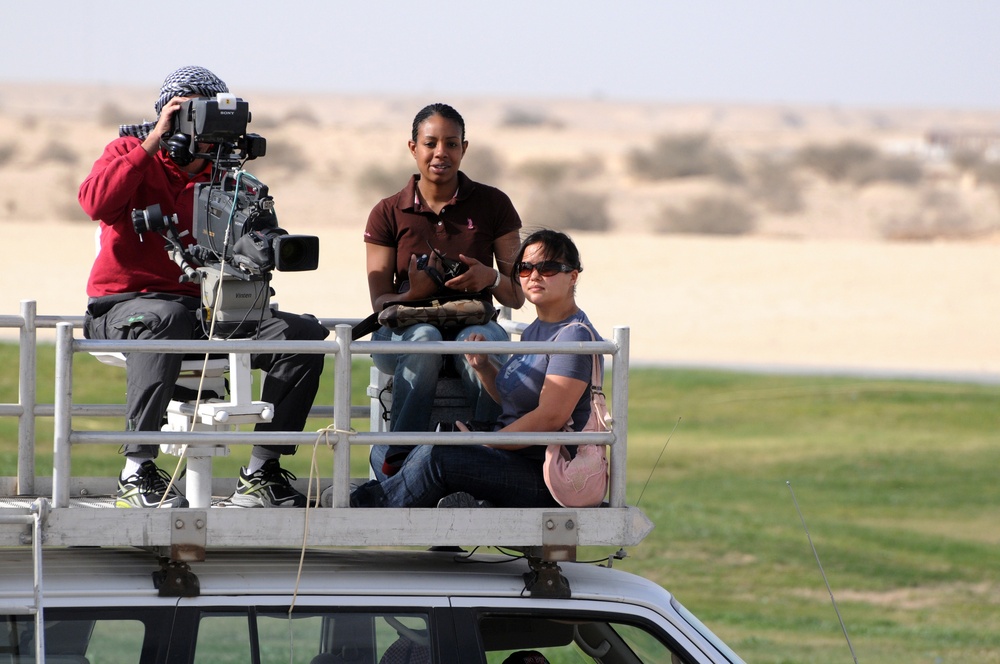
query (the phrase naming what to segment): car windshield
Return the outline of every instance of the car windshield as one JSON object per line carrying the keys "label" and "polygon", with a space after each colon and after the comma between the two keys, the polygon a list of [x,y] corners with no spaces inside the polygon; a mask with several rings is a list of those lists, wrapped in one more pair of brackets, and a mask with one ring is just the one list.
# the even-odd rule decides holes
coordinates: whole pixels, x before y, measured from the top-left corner
{"label": "car windshield", "polygon": [[681,616],[707,640],[721,652],[728,660],[734,664],[745,664],[744,660],[734,652],[692,613],[685,608],[676,598],[671,598],[671,605]]}

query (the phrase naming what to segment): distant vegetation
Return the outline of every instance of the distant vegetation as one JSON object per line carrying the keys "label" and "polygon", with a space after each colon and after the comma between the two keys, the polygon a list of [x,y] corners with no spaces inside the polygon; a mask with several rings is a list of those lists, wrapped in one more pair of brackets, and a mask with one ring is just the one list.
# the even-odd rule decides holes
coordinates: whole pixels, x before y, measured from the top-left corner
{"label": "distant vegetation", "polygon": [[532,199],[526,211],[522,212],[522,220],[526,227],[545,227],[562,230],[603,231],[609,230],[611,223],[607,208],[607,196],[571,188],[552,187],[537,193]]}
{"label": "distant vegetation", "polygon": [[11,141],[6,141],[0,144],[0,168],[4,167],[11,161],[12,161],[19,151],[17,144]]}
{"label": "distant vegetation", "polygon": [[[495,127],[478,127],[476,139],[461,167],[474,180],[500,187],[510,195],[527,223],[598,232],[624,229],[665,233],[744,235],[775,232],[790,237],[809,237],[817,220],[848,224],[846,233],[895,241],[972,239],[1000,232],[1000,149],[981,136],[972,141],[944,133],[952,143],[937,141],[929,134],[924,143],[881,144],[879,131],[899,130],[900,121],[880,112],[852,119],[872,135],[823,142],[811,114],[790,108],[775,110],[775,145],[761,144],[756,137],[703,130],[630,137],[635,143],[608,144],[606,136],[580,145],[584,153],[568,152],[562,136],[573,128],[544,105],[509,104],[501,108]],[[255,110],[250,128],[267,138],[267,155],[248,167],[276,192],[294,180],[298,192],[309,191],[310,203],[296,202],[297,215],[331,223],[356,223],[377,199],[397,192],[414,171],[413,162],[397,163],[405,154],[405,140],[387,154],[381,119],[372,119],[363,132],[344,136],[342,118],[334,125],[314,106],[299,103],[280,110]],[[140,120],[144,113],[109,98],[93,111],[90,131],[74,117],[28,114],[13,117],[0,110],[0,125],[7,129],[0,143],[0,220],[35,219],[79,219],[76,190],[118,124]],[[724,122],[732,109],[720,108],[708,115],[707,126]],[[533,149],[512,150],[503,141],[527,141]],[[561,146],[549,154],[534,147],[550,143]],[[44,197],[31,184],[46,182]],[[327,132],[337,132],[339,145]]]}
{"label": "distant vegetation", "polygon": [[795,171],[793,166],[786,161],[763,156],[758,161],[750,177],[749,191],[753,198],[759,202],[767,211],[783,215],[798,213],[806,207],[802,189],[801,179]]}
{"label": "distant vegetation", "polygon": [[728,184],[738,184],[742,182],[743,176],[739,167],[727,151],[715,145],[710,137],[705,134],[675,136],[663,136],[657,139],[650,149],[633,149],[628,156],[628,164],[631,172],[638,177],[651,180],[662,180],[703,176],[716,178]]}
{"label": "distant vegetation", "polygon": [[371,164],[363,169],[356,179],[357,189],[362,196],[379,200],[392,195],[401,190],[407,183],[415,171],[412,163],[388,167],[375,164]]}
{"label": "distant vegetation", "polygon": [[276,171],[281,171],[285,174],[294,175],[302,174],[312,169],[308,158],[299,144],[281,139],[277,140],[268,140],[266,147],[266,155],[253,163],[253,168],[261,173],[262,177]]}
{"label": "distant vegetation", "polygon": [[55,163],[70,166],[77,164],[80,158],[76,151],[71,146],[61,141],[55,140],[51,140],[39,150],[37,158],[37,163],[41,164],[48,163]]}
{"label": "distant vegetation", "polygon": [[503,158],[499,152],[487,144],[480,144],[475,145],[468,150],[462,161],[461,170],[474,180],[490,184],[495,184],[501,179],[506,170],[506,166]]}
{"label": "distant vegetation", "polygon": [[856,141],[846,141],[835,145],[809,145],[799,151],[797,160],[802,166],[815,171],[832,182],[847,182],[858,186],[862,186],[880,181],[893,182],[910,185],[919,182],[924,174],[919,162],[912,158],[883,156],[873,145]]}
{"label": "distant vegetation", "polygon": [[962,239],[972,237],[984,232],[969,213],[964,210],[957,196],[950,192],[928,190],[921,195],[921,204],[911,214],[898,214],[890,217],[881,227],[882,236],[889,240],[923,241],[937,239]]}
{"label": "distant vegetation", "polygon": [[660,232],[690,234],[729,235],[742,235],[752,232],[756,215],[750,207],[737,198],[727,195],[708,195],[691,200],[683,207],[674,207],[670,206],[663,208],[656,229]]}
{"label": "distant vegetation", "polygon": [[553,118],[544,110],[531,109],[519,107],[508,107],[504,112],[501,121],[501,126],[511,127],[546,128],[559,128],[563,126],[562,122]]}
{"label": "distant vegetation", "polygon": [[119,105],[113,102],[107,101],[102,103],[97,112],[97,120],[100,125],[105,126],[116,126],[128,123],[135,122],[135,120],[129,117],[129,113]]}

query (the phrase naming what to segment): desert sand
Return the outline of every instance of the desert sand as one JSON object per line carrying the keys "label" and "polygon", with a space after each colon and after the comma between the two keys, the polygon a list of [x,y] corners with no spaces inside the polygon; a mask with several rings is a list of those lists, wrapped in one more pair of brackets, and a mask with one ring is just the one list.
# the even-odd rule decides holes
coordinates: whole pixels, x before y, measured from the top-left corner
{"label": "desert sand", "polygon": [[[1000,244],[995,233],[948,241],[890,242],[878,236],[880,200],[907,206],[900,189],[826,187],[807,181],[808,208],[794,215],[762,215],[755,232],[737,237],[657,233],[649,216],[662,197],[678,197],[682,189],[638,182],[625,171],[625,156],[630,146],[643,145],[665,131],[710,131],[738,152],[768,147],[782,151],[821,137],[865,136],[881,145],[918,144],[927,128],[947,123],[977,131],[995,125],[999,114],[895,111],[854,113],[825,109],[668,107],[600,102],[520,102],[522,107],[559,120],[560,126],[510,127],[500,117],[516,104],[508,100],[466,100],[455,103],[469,123],[471,150],[484,143],[504,159],[508,173],[531,159],[600,160],[604,169],[587,179],[587,191],[604,190],[614,224],[607,232],[569,231],[580,245],[584,266],[577,297],[598,328],[608,335],[616,325],[630,327],[632,360],[639,363],[792,371],[914,375],[1000,381]],[[80,315],[85,305],[85,284],[93,255],[95,226],[75,208],[75,188],[115,129],[94,116],[100,100],[113,99],[118,112],[135,122],[145,116],[149,91],[65,89],[53,106],[39,89],[0,85],[0,145],[16,148],[0,166],[0,229],[7,239],[8,254],[0,294],[0,314],[17,314],[22,300],[35,300],[41,315]],[[321,237],[321,265],[316,272],[275,274],[274,283],[280,308],[328,317],[361,318],[369,313],[361,232],[367,213],[379,196],[354,184],[357,172],[373,162],[404,170],[408,166],[405,144],[412,114],[428,100],[294,99],[261,95],[257,114],[289,118],[309,108],[310,121],[267,124],[269,145],[300,143],[305,170],[260,167],[261,178],[271,186],[283,225],[293,232]],[[524,215],[538,184],[511,177],[501,184]],[[993,193],[976,190],[965,204],[994,224],[1000,213]],[[69,148],[78,157],[63,164],[40,159],[37,149],[47,141]],[[0,329],[0,339],[16,339],[16,329]],[[530,321],[530,305],[514,315]],[[788,113],[802,119],[788,131]]]}

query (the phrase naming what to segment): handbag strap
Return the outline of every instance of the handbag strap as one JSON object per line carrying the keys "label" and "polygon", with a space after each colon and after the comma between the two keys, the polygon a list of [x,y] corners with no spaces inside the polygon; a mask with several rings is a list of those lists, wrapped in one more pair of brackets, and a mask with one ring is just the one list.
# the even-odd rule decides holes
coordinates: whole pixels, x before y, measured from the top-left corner
{"label": "handbag strap", "polygon": [[[596,353],[592,357],[592,369],[591,388],[599,393],[603,388],[603,377],[600,370],[599,357]],[[597,340],[593,330],[581,321],[575,320],[566,325],[563,329],[576,325],[583,327],[590,335],[593,342]]]}
{"label": "handbag strap", "polygon": [[[595,353],[592,357],[592,371],[591,386],[590,390],[591,396],[590,400],[592,409],[599,409],[605,419],[609,416],[604,398],[603,389],[603,376],[600,369],[599,355]],[[578,325],[583,327],[590,335],[592,341],[597,341],[594,331],[588,326],[580,321],[574,321],[565,326]],[[605,420],[605,426],[610,430],[610,425]]]}
{"label": "handbag strap", "polygon": [[381,327],[380,323],[378,322],[379,312],[375,312],[364,319],[352,327],[352,341],[356,341],[362,337],[372,333]]}

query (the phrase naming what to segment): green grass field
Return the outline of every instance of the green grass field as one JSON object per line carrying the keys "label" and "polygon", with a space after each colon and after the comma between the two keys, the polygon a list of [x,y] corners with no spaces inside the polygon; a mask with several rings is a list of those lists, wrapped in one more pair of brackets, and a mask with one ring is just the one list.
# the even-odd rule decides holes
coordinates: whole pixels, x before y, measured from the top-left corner
{"label": "green grass field", "polygon": [[[657,526],[651,535],[614,566],[646,576],[664,585],[749,662],[772,663],[853,661],[788,486],[792,486],[860,662],[1000,662],[1000,387],[926,382],[748,375],[722,372],[634,369],[630,378],[629,503],[638,503]],[[122,402],[125,374],[83,356],[76,359],[74,388],[80,403]],[[73,472],[79,475],[113,475],[121,463],[115,449],[95,446],[74,453]],[[0,343],[0,403],[17,401],[17,346]],[[16,418],[0,418],[0,460],[8,476],[16,473]],[[52,350],[45,347],[39,361],[40,403],[52,403]],[[40,419],[38,472],[46,476],[51,465],[51,420]],[[365,403],[366,363],[356,362],[354,404]],[[78,429],[119,430],[121,422],[75,419]],[[285,465],[300,476],[308,474],[309,455],[303,450]],[[217,463],[217,473],[232,473],[243,460],[238,453]],[[366,474],[363,450],[355,450],[352,474]],[[333,376],[325,376],[320,398],[330,401]],[[320,450],[320,469],[329,468],[331,452]],[[580,558],[607,556],[607,551],[583,551]],[[328,423],[311,420],[309,427],[317,430]]]}

